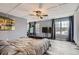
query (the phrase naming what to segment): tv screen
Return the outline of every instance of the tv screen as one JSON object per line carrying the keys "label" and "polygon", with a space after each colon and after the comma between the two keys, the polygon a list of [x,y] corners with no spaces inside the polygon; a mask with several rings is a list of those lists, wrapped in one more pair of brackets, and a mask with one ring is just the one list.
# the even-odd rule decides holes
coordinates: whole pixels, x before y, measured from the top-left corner
{"label": "tv screen", "polygon": [[42,27],[42,32],[44,33],[48,33],[48,28],[46,27]]}
{"label": "tv screen", "polygon": [[51,27],[49,27],[49,33],[51,33]]}

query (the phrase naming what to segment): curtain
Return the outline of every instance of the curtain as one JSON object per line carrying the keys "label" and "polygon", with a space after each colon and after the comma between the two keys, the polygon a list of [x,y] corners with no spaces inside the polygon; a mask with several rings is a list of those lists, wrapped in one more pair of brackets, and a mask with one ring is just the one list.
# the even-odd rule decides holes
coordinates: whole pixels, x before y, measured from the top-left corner
{"label": "curtain", "polygon": [[36,22],[33,22],[33,34],[36,35]]}
{"label": "curtain", "polygon": [[28,35],[36,35],[36,27],[35,29],[36,25],[35,27],[36,23],[37,22],[29,22],[29,26]]}
{"label": "curtain", "polygon": [[52,19],[52,23],[51,34],[51,39],[55,39],[55,19]]}
{"label": "curtain", "polygon": [[74,36],[74,18],[75,17],[71,16],[69,18],[69,30],[68,41],[74,42],[74,38],[73,40]]}

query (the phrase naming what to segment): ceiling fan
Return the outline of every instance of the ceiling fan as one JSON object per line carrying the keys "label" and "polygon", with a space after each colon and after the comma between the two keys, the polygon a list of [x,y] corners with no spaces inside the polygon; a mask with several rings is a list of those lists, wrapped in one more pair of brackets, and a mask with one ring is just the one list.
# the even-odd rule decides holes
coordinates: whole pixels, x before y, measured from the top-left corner
{"label": "ceiling fan", "polygon": [[[44,19],[42,18],[48,16],[48,14],[46,14],[39,10],[35,10],[37,11],[33,11],[33,13],[29,15],[32,16],[36,16],[40,18],[40,19]],[[42,7],[42,4],[39,4],[39,9],[43,8]]]}

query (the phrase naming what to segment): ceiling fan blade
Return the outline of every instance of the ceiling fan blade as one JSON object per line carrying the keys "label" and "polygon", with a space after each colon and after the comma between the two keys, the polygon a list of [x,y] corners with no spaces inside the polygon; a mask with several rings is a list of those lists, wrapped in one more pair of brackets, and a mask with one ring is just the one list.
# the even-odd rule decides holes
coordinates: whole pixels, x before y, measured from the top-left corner
{"label": "ceiling fan blade", "polygon": [[32,11],[35,12],[37,11]]}
{"label": "ceiling fan blade", "polygon": [[41,15],[44,16],[49,16],[47,14],[45,15]]}
{"label": "ceiling fan blade", "polygon": [[44,18],[40,16],[40,19],[42,19]]}
{"label": "ceiling fan blade", "polygon": [[31,16],[36,16],[33,14],[28,14]]}

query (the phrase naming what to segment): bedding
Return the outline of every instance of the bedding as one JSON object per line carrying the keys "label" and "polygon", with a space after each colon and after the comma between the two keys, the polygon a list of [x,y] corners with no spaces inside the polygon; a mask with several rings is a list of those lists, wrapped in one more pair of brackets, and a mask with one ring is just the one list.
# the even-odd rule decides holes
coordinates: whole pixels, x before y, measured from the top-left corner
{"label": "bedding", "polygon": [[11,40],[5,41],[7,40],[3,41],[5,40],[0,40],[0,54],[3,55],[40,55],[44,54],[47,50],[50,44],[50,41],[47,39],[40,39],[42,40],[38,39],[26,38],[20,38],[15,40]]}

